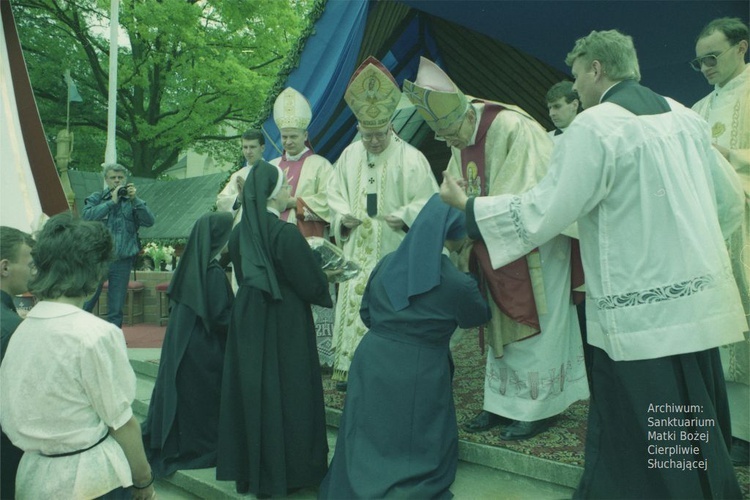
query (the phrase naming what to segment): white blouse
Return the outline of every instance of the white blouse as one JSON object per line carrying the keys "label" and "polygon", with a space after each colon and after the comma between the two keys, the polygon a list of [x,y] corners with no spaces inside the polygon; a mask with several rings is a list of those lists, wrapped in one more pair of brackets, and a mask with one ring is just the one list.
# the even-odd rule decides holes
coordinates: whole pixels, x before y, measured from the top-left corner
{"label": "white blouse", "polygon": [[496,268],[514,260],[553,237],[577,220],[587,289],[587,322],[589,343],[605,350],[613,360],[647,359],[702,350],[742,340],[742,331],[747,329],[723,238],[738,226],[742,212],[742,189],[730,165],[712,149],[706,124],[698,115],[669,99],[672,113],[638,116],[608,101],[582,112],[561,137],[553,152],[548,175],[533,189],[520,196],[510,195],[477,198],[474,203],[474,216]]}
{"label": "white blouse", "polygon": [[119,328],[72,305],[41,301],[35,306],[12,336],[0,370],[0,425],[16,446],[24,450],[17,477],[17,494],[19,498],[57,498],[82,499],[100,496],[118,487],[132,485],[131,471],[124,453],[112,436],[87,451],[64,457],[49,457],[45,455],[66,453],[88,448],[108,434],[108,427],[118,429],[132,418],[131,404],[135,396],[135,375],[129,363],[123,333]]}

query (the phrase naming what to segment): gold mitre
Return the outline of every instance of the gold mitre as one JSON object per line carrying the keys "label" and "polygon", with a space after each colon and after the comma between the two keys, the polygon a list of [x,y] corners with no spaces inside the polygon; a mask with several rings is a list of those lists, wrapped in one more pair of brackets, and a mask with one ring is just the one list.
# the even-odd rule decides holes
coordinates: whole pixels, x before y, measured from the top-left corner
{"label": "gold mitre", "polygon": [[344,99],[363,128],[380,128],[390,123],[392,117],[400,100],[401,92],[395,80],[389,71],[374,57],[370,56],[360,65],[351,78],[345,93]]}
{"label": "gold mitre", "polygon": [[312,113],[310,105],[306,98],[300,92],[290,87],[288,87],[282,91],[274,102],[273,113],[275,123],[279,129],[286,128],[292,128],[306,130],[312,118]]}
{"label": "gold mitre", "polygon": [[469,105],[466,97],[442,69],[433,62],[421,56],[416,79],[413,83],[405,79],[403,89],[405,94],[423,117],[428,125],[435,131],[443,130],[449,127],[463,116]]}

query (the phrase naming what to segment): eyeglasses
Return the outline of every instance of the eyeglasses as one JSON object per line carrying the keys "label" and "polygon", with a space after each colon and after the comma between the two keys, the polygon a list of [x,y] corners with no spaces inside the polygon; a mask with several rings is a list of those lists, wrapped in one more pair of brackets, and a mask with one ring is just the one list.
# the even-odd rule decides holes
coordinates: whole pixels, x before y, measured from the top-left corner
{"label": "eyeglasses", "polygon": [[717,55],[712,54],[700,57],[694,59],[689,62],[691,68],[700,73],[703,65],[710,68],[716,66],[718,62],[718,58],[723,55],[734,47],[732,44],[729,48]]}
{"label": "eyeglasses", "polygon": [[376,132],[374,133],[361,133],[361,140],[365,142],[370,142],[373,140],[383,141],[387,137],[388,132]]}
{"label": "eyeglasses", "polygon": [[465,115],[462,117],[458,127],[454,130],[449,132],[435,133],[435,138],[437,141],[446,142],[446,141],[460,139],[460,135],[466,121],[467,114],[463,114]]}

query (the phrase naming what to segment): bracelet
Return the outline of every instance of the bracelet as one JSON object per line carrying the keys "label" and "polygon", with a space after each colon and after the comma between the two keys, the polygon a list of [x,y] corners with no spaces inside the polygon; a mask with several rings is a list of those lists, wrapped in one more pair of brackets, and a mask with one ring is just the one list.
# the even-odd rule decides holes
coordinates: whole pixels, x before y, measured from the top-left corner
{"label": "bracelet", "polygon": [[146,484],[142,486],[139,486],[135,485],[135,481],[133,484],[133,488],[140,490],[146,489],[151,486],[154,483],[155,477],[152,470],[151,472],[151,477],[150,481]]}

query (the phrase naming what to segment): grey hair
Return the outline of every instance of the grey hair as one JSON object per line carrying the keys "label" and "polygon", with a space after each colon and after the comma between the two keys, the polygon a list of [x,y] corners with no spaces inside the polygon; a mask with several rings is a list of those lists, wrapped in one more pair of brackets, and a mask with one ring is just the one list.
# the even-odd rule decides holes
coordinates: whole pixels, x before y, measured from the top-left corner
{"label": "grey hair", "polygon": [[593,31],[588,35],[577,40],[573,49],[567,56],[565,61],[568,66],[572,66],[575,61],[580,58],[588,65],[595,60],[600,62],[604,71],[608,78],[615,81],[628,80],[640,81],[641,76],[637,57],[632,38],[616,30],[608,30],[606,31]]}
{"label": "grey hair", "polygon": [[103,164],[103,176],[106,177],[110,171],[123,172],[127,178],[130,176],[130,173],[126,167],[118,163],[109,163],[107,164]]}

